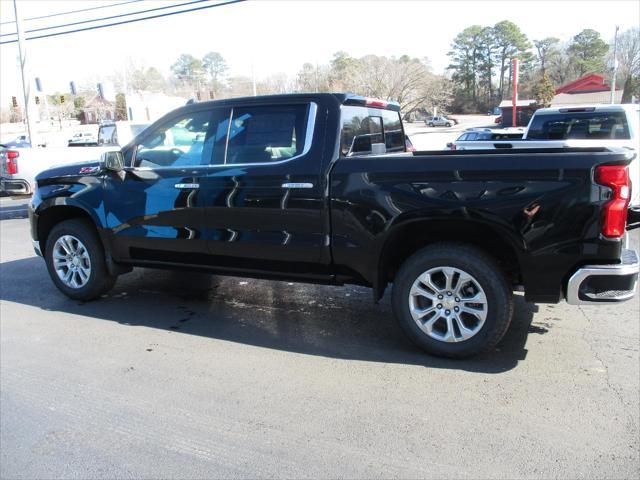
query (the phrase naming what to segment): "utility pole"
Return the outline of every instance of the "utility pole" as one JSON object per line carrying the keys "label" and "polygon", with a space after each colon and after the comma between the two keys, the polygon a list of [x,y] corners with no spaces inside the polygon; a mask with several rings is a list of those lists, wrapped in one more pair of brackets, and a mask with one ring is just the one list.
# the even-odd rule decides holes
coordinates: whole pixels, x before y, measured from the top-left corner
{"label": "utility pole", "polygon": [[619,27],[620,26],[616,26],[615,30],[614,43],[614,48],[613,69],[611,85],[610,101],[611,105],[615,103],[615,87],[617,71],[618,67],[617,50],[617,38]]}
{"label": "utility pole", "polygon": [[257,91],[255,75],[254,65],[252,62],[251,67],[252,82],[253,92],[253,96],[257,96]]}
{"label": "utility pole", "polygon": [[32,135],[31,120],[30,122],[29,109],[30,85],[27,81],[25,76],[26,54],[26,50],[24,34],[22,27],[22,18],[17,5],[17,0],[13,0],[15,19],[18,42],[21,77],[23,93],[25,117],[27,126],[27,131],[30,143],[32,147],[37,145],[35,139]]}
{"label": "utility pole", "polygon": [[512,126],[516,128],[517,120],[517,108],[518,94],[517,90],[518,84],[518,59],[514,58],[512,61],[512,70],[511,68],[512,74],[513,85],[512,98]]}

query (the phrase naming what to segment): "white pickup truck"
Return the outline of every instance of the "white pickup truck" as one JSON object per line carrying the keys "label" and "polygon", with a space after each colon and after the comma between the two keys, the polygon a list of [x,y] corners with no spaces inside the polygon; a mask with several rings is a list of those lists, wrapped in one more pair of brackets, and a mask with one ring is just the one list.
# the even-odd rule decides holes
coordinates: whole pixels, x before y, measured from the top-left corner
{"label": "white pickup truck", "polygon": [[40,172],[56,165],[98,160],[103,152],[108,151],[119,150],[119,146],[109,146],[107,147],[58,147],[36,148],[0,148],[0,193],[11,195],[27,195],[32,193],[33,189],[35,176]]}
{"label": "white pickup truck", "polygon": [[99,127],[97,140],[93,140],[97,146],[57,147],[38,148],[20,147],[0,148],[0,193],[11,195],[28,195],[32,193],[35,177],[39,172],[58,165],[98,160],[103,152],[118,150],[146,128],[148,124],[124,121],[104,124]]}
{"label": "white pickup truck", "polygon": [[[640,130],[640,104],[601,104],[599,105],[587,105],[545,108],[537,110],[532,117],[521,140],[465,140],[461,137],[451,144],[457,150],[468,150],[542,148],[593,147],[623,147],[639,152]],[[632,194],[631,205],[636,206],[640,205],[640,160],[636,157],[630,165],[629,170],[632,186]]]}

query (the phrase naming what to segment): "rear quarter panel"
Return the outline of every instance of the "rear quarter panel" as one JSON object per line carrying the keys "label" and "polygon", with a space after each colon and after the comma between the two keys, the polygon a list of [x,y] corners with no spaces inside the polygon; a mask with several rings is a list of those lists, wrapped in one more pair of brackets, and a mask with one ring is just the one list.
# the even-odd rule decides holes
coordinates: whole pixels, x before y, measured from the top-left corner
{"label": "rear quarter panel", "polygon": [[621,153],[532,153],[484,154],[447,152],[439,155],[417,155],[344,158],[336,162],[331,173],[332,254],[334,262],[371,284],[375,284],[379,259],[386,241],[395,230],[407,222],[416,221],[444,220],[482,224],[491,228],[516,251],[528,297],[540,301],[559,301],[562,280],[577,264],[619,258],[620,241],[607,242],[599,238],[599,208],[606,200],[606,190],[592,183],[593,167],[600,163],[628,163],[629,158]]}

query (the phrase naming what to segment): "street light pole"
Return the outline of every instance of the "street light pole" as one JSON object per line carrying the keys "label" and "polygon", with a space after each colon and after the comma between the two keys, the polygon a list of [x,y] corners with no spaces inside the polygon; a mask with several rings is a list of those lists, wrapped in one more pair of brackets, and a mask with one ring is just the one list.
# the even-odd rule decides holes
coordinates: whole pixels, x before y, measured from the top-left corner
{"label": "street light pole", "polygon": [[620,26],[616,26],[614,40],[614,48],[613,69],[611,85],[610,101],[611,105],[615,103],[615,87],[617,71],[618,67],[617,52],[617,38],[619,27]]}
{"label": "street light pole", "polygon": [[33,146],[37,145],[33,136],[29,114],[30,85],[26,80],[25,72],[26,58],[26,51],[24,34],[21,23],[22,19],[17,4],[17,0],[13,0],[15,19],[18,42],[20,65],[22,86],[23,92],[25,117],[27,126],[27,131],[30,143]]}

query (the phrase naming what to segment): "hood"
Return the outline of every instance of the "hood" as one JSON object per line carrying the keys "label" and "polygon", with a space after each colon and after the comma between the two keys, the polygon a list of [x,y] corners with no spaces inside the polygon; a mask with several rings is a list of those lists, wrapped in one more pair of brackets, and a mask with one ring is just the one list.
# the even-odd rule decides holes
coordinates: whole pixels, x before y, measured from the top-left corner
{"label": "hood", "polygon": [[91,160],[93,161],[88,161],[72,163],[55,166],[42,171],[36,175],[36,181],[40,182],[40,181],[54,178],[69,177],[78,177],[95,176],[101,172],[102,169],[100,160]]}

